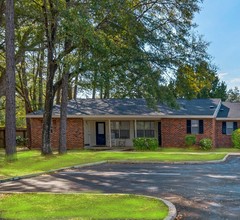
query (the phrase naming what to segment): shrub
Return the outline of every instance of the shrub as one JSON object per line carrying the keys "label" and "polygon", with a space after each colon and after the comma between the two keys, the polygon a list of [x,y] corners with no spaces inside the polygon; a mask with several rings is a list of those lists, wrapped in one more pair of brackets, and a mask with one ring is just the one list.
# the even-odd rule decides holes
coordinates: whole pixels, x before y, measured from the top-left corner
{"label": "shrub", "polygon": [[204,150],[210,150],[212,147],[212,140],[209,138],[204,138],[200,140],[199,143],[201,149]]}
{"label": "shrub", "polygon": [[240,148],[240,129],[237,129],[233,131],[231,138],[232,138],[233,146],[236,148]]}
{"label": "shrub", "polygon": [[189,147],[194,145],[196,142],[196,135],[186,135],[185,138],[185,145]]}
{"label": "shrub", "polygon": [[141,137],[143,138],[134,138],[133,141],[133,147],[136,149],[134,150],[145,151],[156,151],[158,148],[158,140],[155,138],[147,138]]}
{"label": "shrub", "polygon": [[16,136],[16,145],[19,146],[26,146],[27,142],[27,138],[25,138],[21,136]]}

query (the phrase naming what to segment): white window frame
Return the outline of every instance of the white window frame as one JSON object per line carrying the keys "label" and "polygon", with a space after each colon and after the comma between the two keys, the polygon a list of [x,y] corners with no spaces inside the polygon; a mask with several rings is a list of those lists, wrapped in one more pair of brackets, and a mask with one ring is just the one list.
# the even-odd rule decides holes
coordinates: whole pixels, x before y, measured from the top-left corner
{"label": "white window frame", "polygon": [[199,120],[191,120],[191,134],[199,134]]}
{"label": "white window frame", "polygon": [[[114,139],[130,139],[130,122],[128,121],[111,121],[111,138]],[[127,132],[129,134],[124,136],[123,136],[123,132]],[[117,133],[118,135],[115,134]],[[124,125],[125,123],[125,127]]]}
{"label": "white window frame", "polygon": [[[147,137],[151,138],[155,137],[155,122],[153,121],[137,121],[137,137]],[[138,134],[141,132],[140,131],[144,134],[142,135],[139,136]],[[152,133],[153,135],[146,135],[147,133],[148,131],[150,134]]]}
{"label": "white window frame", "polygon": [[231,135],[234,130],[234,122],[226,122],[226,133],[227,135]]}

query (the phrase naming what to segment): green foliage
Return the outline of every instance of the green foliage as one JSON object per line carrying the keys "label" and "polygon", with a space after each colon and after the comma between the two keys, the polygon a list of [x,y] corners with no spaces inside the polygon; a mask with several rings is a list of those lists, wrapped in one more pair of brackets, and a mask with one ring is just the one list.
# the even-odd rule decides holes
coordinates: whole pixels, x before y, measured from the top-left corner
{"label": "green foliage", "polygon": [[237,129],[234,131],[233,132],[231,137],[233,144],[234,147],[236,148],[240,148],[240,128],[238,129]]}
{"label": "green foliage", "polygon": [[26,146],[27,142],[28,139],[23,137],[24,136],[16,136],[16,145],[19,146]]}
{"label": "green foliage", "polygon": [[222,101],[225,101],[227,98],[227,86],[225,82],[224,81],[220,81],[218,77],[215,77],[217,78],[213,81],[212,86],[212,87],[209,98],[221,98]]}
{"label": "green foliage", "polygon": [[240,100],[240,92],[238,88],[238,87],[233,88],[235,89],[230,89],[228,92],[228,96],[227,101],[234,102],[239,102]]}
{"label": "green foliage", "polygon": [[[189,76],[190,80],[180,79],[180,82],[190,89],[185,97],[191,97],[205,85],[211,84],[209,78],[210,74],[205,73],[204,64],[211,62],[207,53],[207,44],[194,31],[195,25],[193,21],[194,16],[200,9],[200,0],[149,1],[131,0],[120,1],[112,0],[97,0],[79,1],[51,0],[47,1],[37,0],[33,1],[25,0],[19,0],[15,3],[16,61],[16,93],[26,107],[25,112],[29,113],[47,106],[51,107],[53,103],[44,106],[45,99],[54,100],[55,97],[49,98],[52,92],[46,91],[46,85],[57,90],[55,94],[60,95],[60,84],[64,69],[69,69],[69,97],[72,98],[70,94],[79,94],[76,89],[81,89],[81,94],[98,98],[145,98],[155,105],[154,100],[166,101],[170,104],[174,104],[174,97],[173,92],[168,92],[167,83],[177,70],[183,67],[188,63],[187,72],[179,71]],[[47,47],[51,45],[54,56],[54,68],[47,68],[52,61],[48,62]],[[17,126],[22,126],[24,122],[24,115],[21,111],[23,108],[17,110]],[[3,49],[0,53],[0,63],[1,73],[5,70],[5,60]],[[4,21],[1,25],[3,33],[0,37],[0,43],[4,49],[5,44],[4,33]],[[51,77],[46,76],[50,69],[54,72]],[[67,39],[70,45],[68,49],[64,46]],[[5,119],[0,111],[0,122]],[[192,79],[194,83],[192,87],[190,82]],[[50,38],[54,42],[47,42]],[[199,66],[197,70],[192,67]],[[194,94],[190,94],[193,88]],[[60,96],[55,99],[60,100]],[[4,6],[2,10],[4,15]]]}
{"label": "green foliage", "polygon": [[155,138],[146,138],[143,137],[139,138],[134,138],[133,141],[133,145],[134,149],[135,149],[139,151],[155,151],[157,150],[159,146],[158,145],[158,140]]}
{"label": "green foliage", "polygon": [[[16,127],[21,128],[27,127],[26,126],[26,121],[25,117],[26,115],[24,103],[19,97],[16,97],[16,109],[17,107],[16,114]],[[0,127],[5,127],[5,97],[1,97],[0,100]]]}
{"label": "green foliage", "polygon": [[0,100],[0,127],[5,127],[5,97],[1,97]]}
{"label": "green foliage", "polygon": [[208,150],[212,149],[213,145],[212,144],[212,140],[209,138],[204,138],[200,140],[199,143],[201,149],[204,150]]}
{"label": "green foliage", "polygon": [[188,148],[189,147],[193,146],[196,142],[196,135],[186,135],[185,138],[185,144]]}
{"label": "green foliage", "polygon": [[[223,83],[223,85],[219,84],[219,80],[215,68],[205,61],[201,61],[196,65],[184,65],[179,67],[177,72],[176,75],[176,79],[174,83],[174,87],[173,85],[170,85],[174,88],[172,88],[176,95],[176,97],[182,97],[190,99],[195,98],[210,98],[210,97],[214,98],[216,92],[219,95],[218,87],[222,86],[221,89],[225,89],[225,96],[226,94],[226,86],[225,88]],[[222,94],[224,100],[227,98]]]}

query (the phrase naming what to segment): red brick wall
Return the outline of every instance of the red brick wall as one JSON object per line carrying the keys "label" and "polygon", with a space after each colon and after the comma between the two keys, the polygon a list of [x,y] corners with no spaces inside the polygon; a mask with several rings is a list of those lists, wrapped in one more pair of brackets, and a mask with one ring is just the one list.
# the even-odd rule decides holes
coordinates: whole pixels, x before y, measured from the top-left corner
{"label": "red brick wall", "polygon": [[[83,148],[84,146],[84,136],[83,119],[76,118],[72,118],[67,120],[67,149],[76,149]],[[42,119],[36,118],[31,118],[31,147],[34,148],[41,148],[42,142]],[[52,147],[56,149],[58,148],[59,137],[60,119],[53,119],[52,122],[52,126],[51,143]]]}
{"label": "red brick wall", "polygon": [[42,142],[42,119],[35,118],[31,118],[30,120],[31,126],[31,148],[41,148]]}
{"label": "red brick wall", "polygon": [[[161,119],[162,133],[162,146],[165,147],[185,147],[185,136],[187,135],[186,120],[188,119],[171,119],[167,118],[169,119]],[[203,120],[204,126],[204,134],[200,134],[196,135],[197,137],[197,143],[200,139],[205,138],[209,138],[213,139],[215,137],[214,133],[215,125],[215,119],[205,119]],[[199,120],[197,117],[195,120]]]}
{"label": "red brick wall", "polygon": [[[231,135],[222,134],[222,122],[224,121],[216,121],[216,146],[219,147],[232,147],[233,145],[231,139]],[[238,125],[238,129],[240,126],[240,121],[237,121]]]}

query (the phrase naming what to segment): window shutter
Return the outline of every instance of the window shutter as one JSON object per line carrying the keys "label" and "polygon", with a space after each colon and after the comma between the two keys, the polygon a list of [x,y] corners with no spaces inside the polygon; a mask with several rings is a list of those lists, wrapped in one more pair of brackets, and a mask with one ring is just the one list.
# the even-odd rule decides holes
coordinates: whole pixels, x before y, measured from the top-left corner
{"label": "window shutter", "polygon": [[199,120],[199,134],[203,134],[204,132],[204,127],[203,120]]}
{"label": "window shutter", "polygon": [[226,134],[226,122],[222,122],[222,134]]}
{"label": "window shutter", "polygon": [[237,123],[238,122],[233,122],[233,130],[236,130],[238,128]]}
{"label": "window shutter", "polygon": [[187,120],[187,134],[191,134],[191,120]]}

